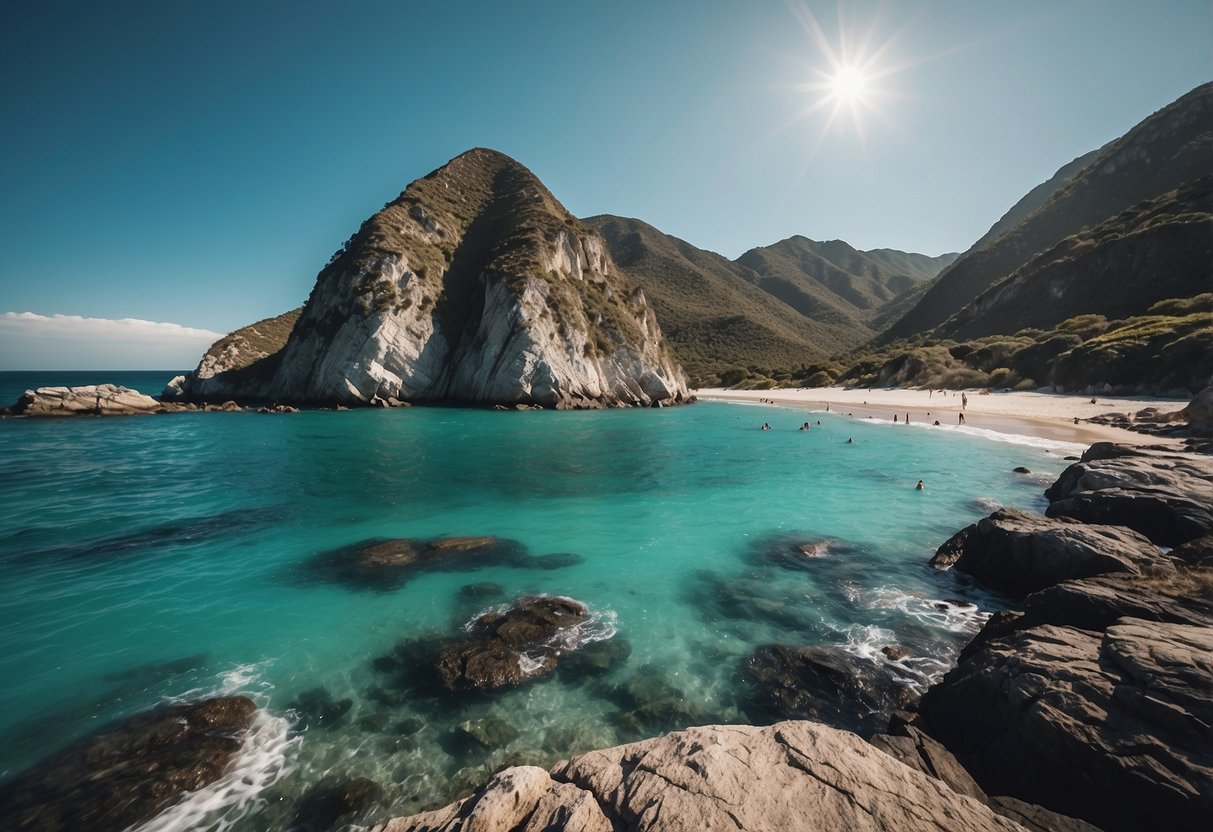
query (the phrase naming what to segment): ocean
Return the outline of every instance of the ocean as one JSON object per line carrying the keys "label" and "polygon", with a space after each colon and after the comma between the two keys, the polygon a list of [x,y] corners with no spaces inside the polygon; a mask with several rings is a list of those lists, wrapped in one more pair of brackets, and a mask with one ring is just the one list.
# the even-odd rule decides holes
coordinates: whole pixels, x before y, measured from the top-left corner
{"label": "ocean", "polygon": [[[941,675],[991,611],[1010,604],[927,562],[947,537],[999,505],[1042,510],[1043,492],[1079,447],[1024,437],[999,441],[941,428],[850,419],[845,414],[723,403],[667,409],[584,412],[500,412],[436,407],[294,414],[206,413],[57,420],[0,419],[0,569],[0,673],[6,681],[6,707],[0,715],[0,778],[7,778],[109,721],[167,700],[224,692],[248,693],[265,709],[230,775],[147,824],[144,829],[286,829],[321,785],[367,777],[380,788],[373,804],[343,821],[366,822],[431,808],[461,796],[508,763],[550,764],[569,755],[699,723],[774,721],[774,715],[746,667],[750,656],[768,644],[823,647],[918,692]],[[590,607],[578,639],[611,646],[609,663],[577,662],[509,691],[455,699],[404,688],[382,663],[398,644],[456,637],[477,613],[528,594],[569,595]],[[490,535],[509,541],[533,560],[417,574],[397,583],[352,582],[324,567],[327,554],[366,540]],[[90,374],[16,379],[0,373],[0,390],[9,402],[28,385],[89,383]],[[173,373],[94,375],[155,393]],[[847,727],[869,731],[880,715],[857,713]],[[494,734],[488,744],[469,742],[468,724]],[[902,647],[910,657],[893,662],[883,648]],[[795,558],[806,543],[824,557]]]}

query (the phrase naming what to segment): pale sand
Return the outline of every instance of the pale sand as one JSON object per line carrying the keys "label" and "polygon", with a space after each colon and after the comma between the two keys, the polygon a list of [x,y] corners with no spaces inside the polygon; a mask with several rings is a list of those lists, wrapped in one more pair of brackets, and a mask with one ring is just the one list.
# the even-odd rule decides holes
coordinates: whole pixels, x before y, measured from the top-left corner
{"label": "pale sand", "polygon": [[[1097,403],[1091,404],[1091,396],[1051,394],[1028,392],[994,392],[984,394],[977,390],[967,390],[968,403],[964,411],[965,427],[1084,444],[1105,440],[1133,444],[1181,444],[1179,440],[1156,437],[1107,426],[1073,421],[1110,413],[1134,414],[1145,407],[1158,407],[1163,413],[1183,409],[1189,401],[1175,399],[1095,397]],[[760,390],[751,391],[710,388],[695,391],[700,399],[757,403],[763,400],[779,405],[805,407],[815,410],[829,410],[837,415],[879,419],[891,422],[895,413],[901,422],[908,411],[912,424],[931,425],[937,420],[944,426],[956,426],[961,408],[961,392],[903,389],[821,388]]]}

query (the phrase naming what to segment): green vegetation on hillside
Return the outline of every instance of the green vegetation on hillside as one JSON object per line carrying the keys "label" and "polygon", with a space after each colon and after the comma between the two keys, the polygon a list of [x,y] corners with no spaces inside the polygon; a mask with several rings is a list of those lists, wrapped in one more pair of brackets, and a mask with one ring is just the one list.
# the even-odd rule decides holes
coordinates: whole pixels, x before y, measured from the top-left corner
{"label": "green vegetation on hillside", "polygon": [[[1025,329],[1011,335],[994,335],[968,341],[932,339],[902,341],[873,352],[853,354],[839,360],[847,369],[834,376],[836,383],[858,387],[905,386],[940,388],[999,388],[1032,389],[1049,386],[1061,392],[1099,392],[1192,395],[1213,382],[1213,292],[1189,298],[1164,300],[1152,306],[1148,314],[1112,322],[1100,315],[1087,314],[1063,321],[1051,330]],[[810,381],[801,375],[784,386],[820,386],[821,378]]]}

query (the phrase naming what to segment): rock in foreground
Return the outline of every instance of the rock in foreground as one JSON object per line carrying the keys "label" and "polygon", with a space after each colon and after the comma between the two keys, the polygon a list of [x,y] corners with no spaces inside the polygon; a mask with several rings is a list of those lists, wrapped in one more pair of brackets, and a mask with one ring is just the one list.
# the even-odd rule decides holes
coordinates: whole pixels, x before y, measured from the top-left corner
{"label": "rock in foreground", "polygon": [[117,831],[148,820],[178,800],[184,793],[198,789],[218,779],[239,749],[255,715],[256,705],[247,697],[235,696],[164,706],[137,715],[74,744],[0,786],[0,815],[6,828],[48,832]]}
{"label": "rock in foreground", "polygon": [[1103,633],[1049,624],[991,639],[976,649],[922,698],[920,712],[930,733],[946,745],[989,793],[1007,794],[1096,824],[1107,831],[1158,828],[1202,829],[1213,813],[1213,628],[1124,618]]}
{"label": "rock in foreground", "polygon": [[612,832],[618,830],[679,832],[728,831],[884,830],[902,832],[952,830],[1023,830],[1022,826],[997,814],[978,800],[957,794],[943,783],[906,766],[852,734],[809,722],[785,722],[770,726],[706,726],[576,757],[548,772],[532,767],[506,769],[468,799],[432,812],[394,820],[375,828],[375,832],[532,832],[560,829],[569,832]]}

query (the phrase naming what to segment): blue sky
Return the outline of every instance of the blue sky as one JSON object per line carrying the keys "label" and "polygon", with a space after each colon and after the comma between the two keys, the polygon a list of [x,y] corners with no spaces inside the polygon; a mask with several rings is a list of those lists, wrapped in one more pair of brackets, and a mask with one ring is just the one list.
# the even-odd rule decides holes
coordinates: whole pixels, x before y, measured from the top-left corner
{"label": "blue sky", "polygon": [[[577,216],[608,213],[639,217],[665,231],[728,256],[796,234],[935,254],[968,248],[1019,197],[1073,158],[1110,140],[1213,75],[1213,4],[1201,2],[814,2],[690,0],[683,2],[224,2],[6,0],[0,7],[0,88],[6,125],[0,136],[0,368],[134,366],[128,352],[107,351],[130,332],[115,321],[140,320],[143,334],[162,334],[166,353],[146,342],[144,366],[192,366],[209,337],[303,303],[319,268],[361,222],[415,179],[471,146],[492,146],[527,164]],[[803,24],[811,15],[837,55],[845,31],[849,58],[881,49],[858,117],[845,110],[831,123],[820,90],[808,89],[832,64]],[[80,349],[49,351],[65,330],[74,333]]]}

